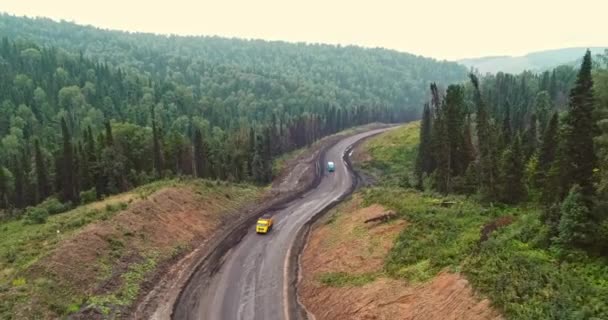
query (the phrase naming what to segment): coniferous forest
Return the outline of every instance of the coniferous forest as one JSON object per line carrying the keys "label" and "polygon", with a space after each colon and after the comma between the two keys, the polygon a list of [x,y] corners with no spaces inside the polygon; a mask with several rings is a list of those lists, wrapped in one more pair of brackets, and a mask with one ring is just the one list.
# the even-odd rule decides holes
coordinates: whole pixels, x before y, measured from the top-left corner
{"label": "coniferous forest", "polygon": [[418,188],[437,191],[444,194],[453,193],[472,195],[487,203],[542,206],[540,242],[558,248],[582,249],[592,254],[608,255],[608,97],[608,54],[594,57],[587,50],[579,69],[564,66],[538,74],[524,73],[517,75],[502,74],[482,76],[471,74],[469,83],[449,85],[444,93],[432,83],[430,103],[425,105],[422,116],[416,172]]}
{"label": "coniferous forest", "polygon": [[181,175],[235,181],[269,182],[272,177],[271,162],[277,155],[308,145],[319,138],[353,126],[374,122],[402,122],[419,117],[418,107],[425,98],[425,88],[430,81],[450,83],[466,80],[466,69],[454,63],[442,62],[388,50],[204,37],[179,37],[109,31],[45,19],[32,19],[1,15],[0,20],[0,208],[6,215],[19,215],[25,208],[47,200],[74,205],[124,191],[153,180]]}

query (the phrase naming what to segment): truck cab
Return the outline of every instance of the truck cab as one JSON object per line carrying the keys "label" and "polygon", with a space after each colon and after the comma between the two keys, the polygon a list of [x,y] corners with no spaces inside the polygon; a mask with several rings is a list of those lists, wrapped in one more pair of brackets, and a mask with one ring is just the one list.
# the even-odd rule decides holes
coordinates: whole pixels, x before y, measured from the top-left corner
{"label": "truck cab", "polygon": [[327,168],[328,172],[334,172],[335,170],[335,163],[331,161],[330,160],[327,164]]}
{"label": "truck cab", "polygon": [[269,232],[273,225],[273,221],[272,217],[268,215],[264,215],[258,219],[256,226],[256,233],[261,234],[265,234]]}

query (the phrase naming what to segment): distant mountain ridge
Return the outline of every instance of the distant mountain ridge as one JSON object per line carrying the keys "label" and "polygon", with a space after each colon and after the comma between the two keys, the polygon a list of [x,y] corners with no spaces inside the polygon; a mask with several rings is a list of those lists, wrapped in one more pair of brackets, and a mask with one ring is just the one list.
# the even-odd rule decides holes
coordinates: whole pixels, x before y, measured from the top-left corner
{"label": "distant mountain ridge", "polygon": [[[483,73],[494,73],[498,72],[519,73],[525,70],[536,71],[540,71],[558,66],[562,64],[569,64],[574,63],[581,59],[588,47],[571,47],[551,50],[547,50],[529,53],[523,56],[491,56],[476,58],[469,58],[456,61],[470,68],[472,67]],[[589,47],[593,54],[603,53],[608,47]]]}

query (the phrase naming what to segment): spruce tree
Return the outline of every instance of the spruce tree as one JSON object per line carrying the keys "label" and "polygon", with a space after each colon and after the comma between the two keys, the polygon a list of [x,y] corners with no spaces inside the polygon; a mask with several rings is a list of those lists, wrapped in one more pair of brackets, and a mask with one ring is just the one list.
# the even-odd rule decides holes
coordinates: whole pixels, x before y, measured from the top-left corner
{"label": "spruce tree", "polygon": [[511,143],[512,130],[511,127],[511,116],[510,111],[511,107],[509,102],[507,101],[505,105],[505,114],[503,119],[502,130],[502,141],[501,146],[506,147],[510,145]]}
{"label": "spruce tree", "polygon": [[113,146],[114,142],[111,125],[109,121],[107,121],[104,123],[105,129],[105,146],[108,147]]}
{"label": "spruce tree", "polygon": [[502,202],[510,204],[515,204],[523,200],[525,196],[524,177],[524,167],[523,156],[521,147],[520,138],[516,137],[511,146],[506,149],[503,153],[501,161],[500,180],[500,184],[501,186],[499,195]]}
{"label": "spruce tree", "polygon": [[39,140],[35,138],[34,142],[35,150],[35,164],[36,170],[37,192],[37,201],[39,202],[43,200],[50,195],[49,185],[48,174],[45,162],[40,147]]}
{"label": "spruce tree", "polygon": [[202,133],[201,133],[200,129],[196,128],[194,135],[193,147],[194,149],[194,163],[195,173],[196,177],[201,178],[205,177],[204,174],[205,170],[204,165],[204,158],[206,157],[205,152],[203,145]]}
{"label": "spruce tree", "polygon": [[159,133],[155,116],[154,107],[152,107],[151,110],[152,123],[153,139],[153,164],[155,172],[157,178],[161,178],[163,173],[163,165],[161,147]]}
{"label": "spruce tree", "polygon": [[537,185],[542,186],[546,186],[546,180],[550,169],[554,162],[558,145],[558,138],[559,122],[558,115],[556,112],[551,118],[543,135],[539,155]]}
{"label": "spruce tree", "polygon": [[574,185],[561,205],[559,225],[558,228],[558,242],[564,245],[587,245],[591,243],[592,239],[590,232],[593,228],[589,209],[582,193],[582,189],[578,185]]}
{"label": "spruce tree", "polygon": [[497,147],[495,143],[494,134],[487,109],[481,95],[478,78],[473,74],[469,74],[474,88],[474,101],[477,108],[476,115],[479,158],[479,172],[480,190],[484,200],[491,201],[495,200],[497,196],[496,187],[497,170],[496,169],[496,153]]}
{"label": "spruce tree", "polygon": [[62,200],[74,202],[76,198],[74,188],[74,168],[73,149],[71,140],[71,136],[66,123],[65,118],[62,118],[61,123],[63,142],[62,170]]}
{"label": "spruce tree", "polygon": [[432,163],[431,144],[432,122],[430,106],[426,103],[424,106],[421,124],[420,127],[419,140],[420,140],[417,157],[416,164],[416,172],[418,180],[418,188],[422,188],[422,181],[424,176],[431,173],[431,161]]}
{"label": "spruce tree", "polygon": [[0,209],[4,209],[7,208],[8,202],[9,182],[8,177],[6,173],[6,169],[2,166],[0,164]]}
{"label": "spruce tree", "polygon": [[526,160],[530,158],[536,151],[538,143],[537,120],[536,114],[532,114],[530,120],[528,127],[525,132],[524,137],[524,155]]}
{"label": "spruce tree", "polygon": [[590,51],[588,50],[585,55],[574,87],[570,93],[570,97],[568,114],[565,121],[563,162],[562,175],[563,186],[567,191],[574,185],[579,185],[581,189],[581,193],[589,204],[591,201],[591,197],[594,193],[593,176],[593,171],[596,165],[596,157],[593,139],[596,133],[596,122],[594,116],[593,80],[591,74],[592,64]]}
{"label": "spruce tree", "polygon": [[15,176],[14,191],[14,203],[16,208],[23,208],[26,206],[25,201],[24,187],[25,183],[25,174],[22,166],[20,161],[15,156],[13,160],[14,166],[13,171]]}
{"label": "spruce tree", "polygon": [[435,160],[436,170],[434,171],[435,177],[434,185],[436,190],[442,193],[448,193],[450,188],[451,166],[450,144],[449,143],[446,114],[443,110],[439,110],[437,118],[433,121],[433,156]]}

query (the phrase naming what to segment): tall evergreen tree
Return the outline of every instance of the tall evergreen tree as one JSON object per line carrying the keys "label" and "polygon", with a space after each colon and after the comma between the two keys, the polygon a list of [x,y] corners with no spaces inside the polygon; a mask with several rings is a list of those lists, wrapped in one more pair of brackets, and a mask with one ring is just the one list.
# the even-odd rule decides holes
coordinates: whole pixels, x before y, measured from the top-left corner
{"label": "tall evergreen tree", "polygon": [[62,192],[62,199],[65,201],[69,201],[74,202],[76,198],[74,186],[74,167],[73,150],[70,132],[69,132],[65,118],[61,118],[61,123],[63,142],[62,170],[62,186],[61,184]]}
{"label": "tall evergreen tree", "polygon": [[513,204],[517,203],[524,199],[525,195],[524,178],[524,170],[523,155],[521,147],[520,138],[516,137],[511,146],[506,149],[503,153],[501,161],[500,179],[501,181],[500,186],[501,186],[499,194],[502,202]]}
{"label": "tall evergreen tree", "polygon": [[37,201],[39,202],[41,201],[50,195],[49,185],[48,174],[45,162],[40,146],[39,140],[35,138],[34,142],[35,150],[35,166],[36,170],[37,192]]}
{"label": "tall evergreen tree", "polygon": [[479,156],[479,175],[481,192],[484,199],[490,201],[495,200],[497,195],[496,190],[496,180],[497,176],[496,167],[496,146],[494,142],[494,133],[490,121],[490,117],[480,92],[478,77],[471,73],[470,77],[474,88],[474,100],[477,108],[476,115],[477,132]]}
{"label": "tall evergreen tree", "polygon": [[112,129],[110,121],[106,121],[104,124],[105,128],[105,146],[108,147],[112,146],[114,143],[113,135],[112,133]]}
{"label": "tall evergreen tree", "polygon": [[581,193],[588,203],[591,201],[590,197],[594,194],[593,173],[596,163],[596,157],[593,139],[596,133],[596,123],[594,114],[593,80],[591,74],[592,65],[591,56],[591,52],[588,50],[585,55],[574,87],[571,91],[570,96],[568,115],[565,120],[564,143],[564,158],[562,171],[562,187],[567,191],[574,185],[579,185],[581,189]]}
{"label": "tall evergreen tree", "polygon": [[9,183],[8,178],[8,177],[6,173],[6,169],[2,166],[0,164],[0,209],[4,209],[8,207]]}
{"label": "tall evergreen tree", "polygon": [[503,119],[502,130],[502,141],[501,145],[505,147],[509,146],[511,143],[512,130],[511,125],[511,107],[509,101],[507,101],[505,105],[505,114]]}
{"label": "tall evergreen tree", "polygon": [[557,150],[558,144],[558,140],[559,120],[558,115],[556,112],[551,118],[543,135],[542,140],[541,146],[539,154],[539,176],[538,185],[544,185],[545,181],[550,169],[554,162]]}
{"label": "tall evergreen tree", "polygon": [[14,203],[16,208],[23,208],[26,206],[25,199],[25,192],[24,188],[25,182],[25,174],[22,166],[20,161],[15,157],[13,161],[14,165],[13,171],[15,176],[14,191]]}
{"label": "tall evergreen tree", "polygon": [[432,118],[430,109],[429,104],[425,104],[424,106],[421,124],[420,129],[420,140],[416,163],[416,171],[418,179],[418,187],[421,188],[422,186],[422,180],[424,176],[430,174],[432,170],[431,163],[432,165],[432,151],[431,147],[432,131]]}
{"label": "tall evergreen tree", "polygon": [[525,132],[524,137],[524,155],[526,160],[530,158],[536,151],[538,143],[537,120],[536,114],[532,114],[530,120],[528,127]]}
{"label": "tall evergreen tree", "polygon": [[163,173],[163,165],[161,147],[160,139],[154,109],[152,106],[151,111],[152,124],[153,138],[153,163],[157,178],[161,178]]}
{"label": "tall evergreen tree", "polygon": [[207,178],[209,177],[207,173],[208,171],[206,167],[207,162],[208,154],[206,154],[206,149],[204,145],[202,134],[200,129],[196,128],[194,134],[193,149],[194,147],[194,161],[195,175],[199,178]]}

